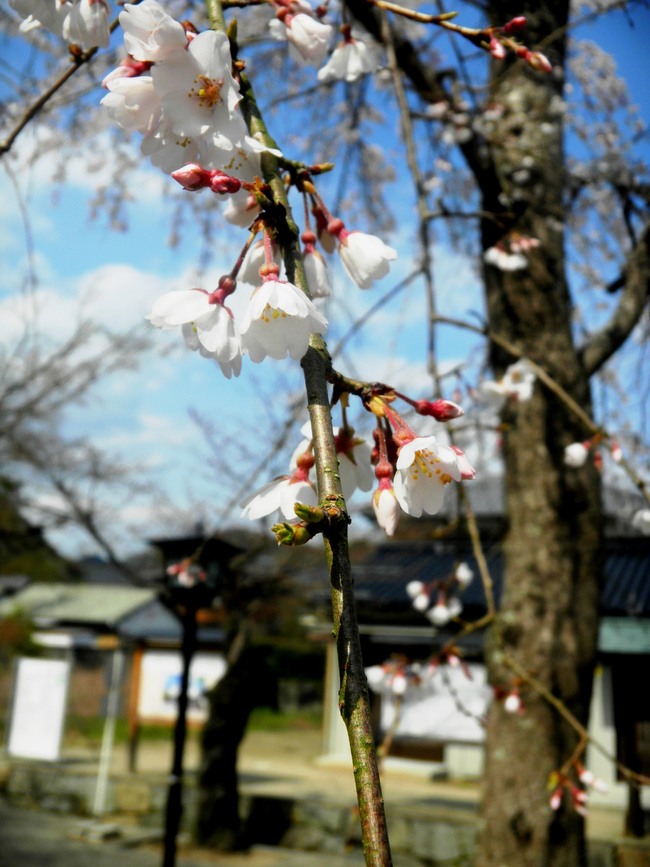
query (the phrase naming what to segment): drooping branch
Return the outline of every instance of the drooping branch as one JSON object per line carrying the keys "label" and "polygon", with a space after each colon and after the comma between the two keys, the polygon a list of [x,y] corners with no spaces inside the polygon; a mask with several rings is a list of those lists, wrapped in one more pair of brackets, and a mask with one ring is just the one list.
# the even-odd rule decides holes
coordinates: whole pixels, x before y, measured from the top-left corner
{"label": "drooping branch", "polygon": [[[412,42],[401,34],[393,25],[389,24],[396,63],[421,98],[428,103],[450,101],[451,97],[444,84],[444,79],[448,71],[435,69],[430,63],[426,63]],[[476,137],[457,145],[487,200],[497,201],[500,188],[488,151],[484,148],[480,148]],[[384,43],[380,13],[364,0],[346,0],[346,5],[352,15],[370,34],[378,43]]]}
{"label": "drooping branch", "polygon": [[609,322],[602,328],[593,334],[579,350],[580,357],[588,376],[593,376],[614,354],[626,340],[639,321],[650,299],[650,225],[648,225],[629,255],[625,270],[624,287],[617,306]]}

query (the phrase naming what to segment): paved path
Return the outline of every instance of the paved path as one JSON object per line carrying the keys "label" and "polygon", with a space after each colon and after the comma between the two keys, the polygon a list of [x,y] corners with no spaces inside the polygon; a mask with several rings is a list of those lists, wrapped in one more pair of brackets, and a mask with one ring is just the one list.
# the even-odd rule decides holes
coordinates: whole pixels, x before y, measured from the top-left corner
{"label": "paved path", "polygon": [[[0,800],[0,867],[160,867],[162,860],[161,846],[152,843],[135,846],[134,833],[128,831],[120,838],[91,843],[79,838],[89,827],[88,822],[75,817],[10,806]],[[359,867],[364,863],[361,857],[304,853],[270,847],[254,847],[250,853],[229,855],[217,854],[201,849],[186,850],[181,846],[177,859],[177,867]]]}

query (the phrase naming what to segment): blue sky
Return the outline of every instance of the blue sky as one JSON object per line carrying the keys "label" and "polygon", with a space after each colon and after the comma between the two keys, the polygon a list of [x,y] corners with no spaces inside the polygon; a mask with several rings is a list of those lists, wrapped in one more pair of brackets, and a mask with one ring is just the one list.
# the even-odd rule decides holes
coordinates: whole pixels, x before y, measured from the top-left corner
{"label": "blue sky", "polygon": [[[62,341],[81,310],[98,322],[118,330],[147,327],[143,320],[155,298],[167,290],[197,286],[196,262],[201,247],[198,238],[186,227],[181,245],[172,249],[166,244],[174,200],[188,195],[158,171],[143,164],[132,184],[128,233],[111,232],[104,217],[89,223],[87,211],[99,178],[109,170],[114,159],[109,138],[100,136],[92,155],[76,154],[68,161],[66,183],[54,186],[50,183],[55,161],[47,151],[49,135],[36,123],[20,137],[10,160],[26,209],[35,252],[36,288],[26,289],[27,258],[24,231],[13,186],[5,173],[0,173],[0,266],[4,276],[0,286],[0,337],[5,348],[17,344],[27,317],[46,341]],[[154,332],[154,349],[142,359],[138,369],[107,378],[84,405],[69,409],[63,428],[71,436],[88,438],[117,459],[135,463],[144,482],[161,490],[153,502],[149,494],[124,499],[112,494],[106,500],[117,518],[118,542],[124,552],[138,546],[142,538],[185,531],[199,518],[212,527],[221,507],[230,500],[236,487],[232,479],[218,478],[208,465],[208,454],[200,432],[187,413],[193,408],[211,419],[224,443],[223,452],[231,474],[245,478],[252,460],[265,455],[271,429],[301,386],[301,370],[292,362],[245,363],[241,378],[227,382],[215,366],[184,349],[179,333]],[[347,349],[355,367],[346,371],[362,378],[388,381],[417,397],[432,395],[423,362],[426,336],[422,285],[415,282],[379,313]],[[613,52],[645,119],[650,117],[646,39],[650,32],[650,12],[643,10],[631,31],[623,13],[615,13],[609,24],[584,27],[579,38],[594,38]],[[402,207],[400,224],[393,237],[385,238],[400,254],[390,276],[367,292],[351,288],[335,268],[335,296],[327,308],[332,346],[351,321],[412,270],[414,252],[408,202]],[[441,312],[457,317],[481,307],[480,287],[472,264],[447,248],[436,248],[436,278]],[[220,274],[229,268],[243,237],[231,235],[217,237],[215,262],[224,261],[225,267],[212,266],[200,277],[202,287],[213,288]],[[450,366],[464,357],[475,342],[464,333],[442,328],[439,340],[441,360]],[[65,530],[52,534],[52,540],[68,554],[93,548],[76,532]],[[282,456],[271,456],[259,485],[284,470]],[[233,304],[236,313],[244,305],[247,293],[238,293]],[[182,513],[174,522],[168,504]],[[338,318],[344,303],[346,316]]]}

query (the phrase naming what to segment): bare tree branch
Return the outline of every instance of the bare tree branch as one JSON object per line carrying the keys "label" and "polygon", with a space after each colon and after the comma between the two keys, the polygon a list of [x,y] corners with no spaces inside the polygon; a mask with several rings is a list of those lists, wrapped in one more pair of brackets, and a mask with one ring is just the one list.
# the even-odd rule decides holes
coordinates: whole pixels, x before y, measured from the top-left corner
{"label": "bare tree branch", "polygon": [[650,224],[645,229],[636,245],[630,253],[625,269],[625,284],[617,306],[609,322],[602,328],[591,336],[580,350],[580,356],[587,374],[592,377],[612,356],[626,340],[640,319],[650,297]]}

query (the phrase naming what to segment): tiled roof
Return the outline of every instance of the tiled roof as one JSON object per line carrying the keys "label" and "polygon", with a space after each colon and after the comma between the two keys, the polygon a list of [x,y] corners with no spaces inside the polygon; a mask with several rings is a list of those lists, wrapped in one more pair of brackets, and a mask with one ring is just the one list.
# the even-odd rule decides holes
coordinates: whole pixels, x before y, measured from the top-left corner
{"label": "tiled roof", "polygon": [[113,627],[123,618],[156,599],[157,595],[156,590],[118,585],[96,585],[49,583],[35,583],[0,603],[0,616],[7,616],[16,610],[22,611],[38,624],[41,621],[71,624],[81,623],[89,625]]}
{"label": "tiled roof", "polygon": [[[416,580],[426,583],[449,577],[457,561],[465,560],[477,576],[461,594],[467,617],[485,609],[485,597],[477,566],[468,543],[398,543],[380,545],[362,564],[355,566],[355,587],[360,621],[377,622],[383,618],[388,622],[427,623],[423,615],[413,609],[405,588],[408,582]],[[631,615],[650,617],[650,539],[627,539],[607,541],[604,567],[605,579],[601,612],[605,616],[626,616]],[[497,600],[499,599],[503,580],[503,556],[499,544],[491,544],[484,549]]]}

